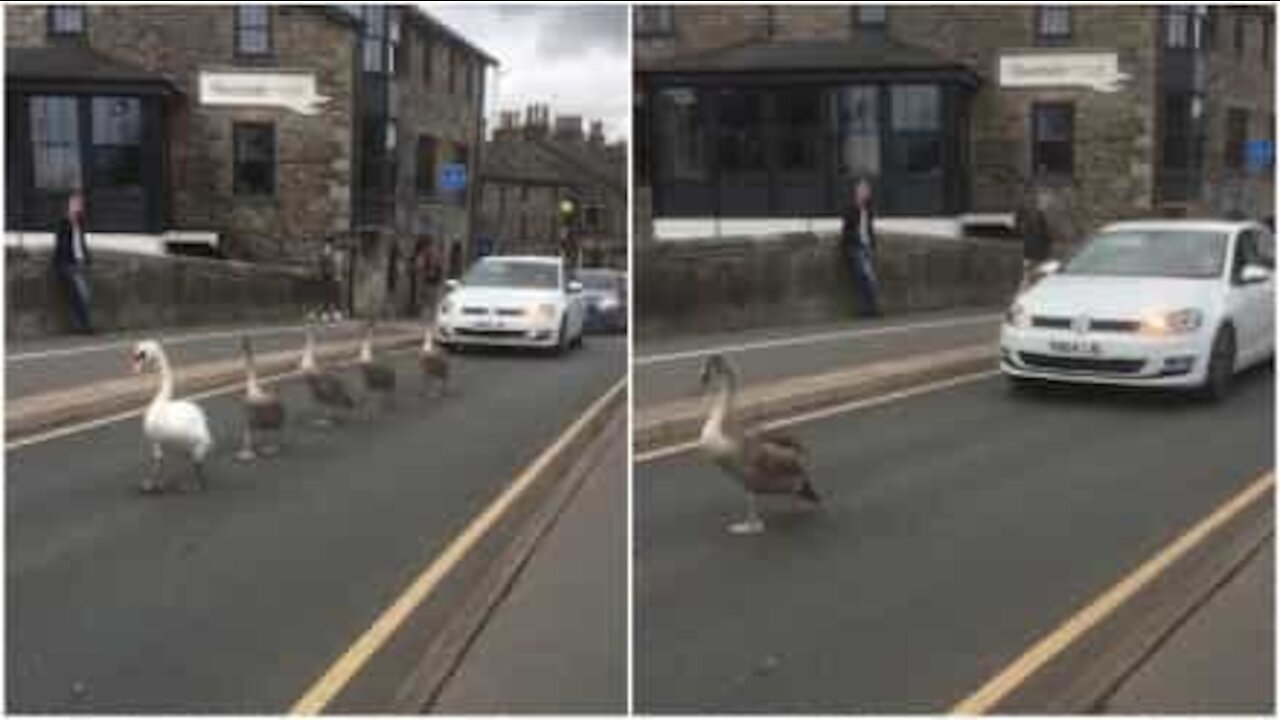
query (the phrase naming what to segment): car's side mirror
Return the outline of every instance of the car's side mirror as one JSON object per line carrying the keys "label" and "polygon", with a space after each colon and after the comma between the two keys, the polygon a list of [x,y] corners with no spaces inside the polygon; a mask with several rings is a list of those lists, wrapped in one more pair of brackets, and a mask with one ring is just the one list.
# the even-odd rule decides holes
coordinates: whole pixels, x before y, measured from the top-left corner
{"label": "car's side mirror", "polygon": [[456,290],[461,287],[461,282],[456,279],[448,279],[445,283],[445,287],[447,291],[452,291]]}
{"label": "car's side mirror", "polygon": [[1051,275],[1057,273],[1061,268],[1061,262],[1057,260],[1049,260],[1039,265],[1036,269],[1038,272],[1044,275]]}
{"label": "car's side mirror", "polygon": [[1242,269],[1239,278],[1240,284],[1252,284],[1266,282],[1272,278],[1272,271],[1263,266],[1255,264],[1249,264]]}
{"label": "car's side mirror", "polygon": [[583,288],[581,281],[575,279],[568,282],[566,287],[569,294],[577,294],[582,292]]}

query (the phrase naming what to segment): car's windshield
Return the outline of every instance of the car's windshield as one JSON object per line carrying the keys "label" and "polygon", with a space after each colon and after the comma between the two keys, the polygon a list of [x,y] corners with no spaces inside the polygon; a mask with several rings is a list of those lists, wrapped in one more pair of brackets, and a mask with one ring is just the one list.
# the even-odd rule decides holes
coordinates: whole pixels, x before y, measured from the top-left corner
{"label": "car's windshield", "polygon": [[462,278],[463,284],[468,286],[543,289],[555,289],[559,287],[558,267],[552,263],[511,260],[483,260],[472,267]]}
{"label": "car's windshield", "polygon": [[1119,230],[1096,235],[1073,257],[1063,267],[1062,274],[1073,275],[1137,276],[1181,278],[1212,278],[1221,275],[1226,254],[1227,236],[1223,232],[1203,230]]}
{"label": "car's windshield", "polygon": [[612,291],[617,289],[617,283],[614,274],[606,271],[580,271],[576,277],[582,283],[584,288],[589,290],[604,291]]}

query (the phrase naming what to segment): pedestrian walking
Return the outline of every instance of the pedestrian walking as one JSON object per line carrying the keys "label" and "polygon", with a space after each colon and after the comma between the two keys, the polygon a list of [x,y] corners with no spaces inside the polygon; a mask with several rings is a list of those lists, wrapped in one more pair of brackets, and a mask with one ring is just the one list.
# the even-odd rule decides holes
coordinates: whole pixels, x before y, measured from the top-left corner
{"label": "pedestrian walking", "polygon": [[869,317],[881,316],[875,270],[875,257],[877,246],[874,230],[874,215],[870,182],[861,178],[854,187],[851,203],[842,216],[842,250],[851,270],[854,282],[860,297],[862,315]]}
{"label": "pedestrian walking", "polygon": [[91,291],[87,275],[92,260],[85,237],[85,216],[84,195],[78,190],[73,190],[68,199],[65,217],[59,222],[55,236],[55,246],[52,260],[56,273],[66,288],[71,308],[74,331],[87,334],[93,332],[90,315]]}
{"label": "pedestrian walking", "polygon": [[1046,188],[1028,185],[1025,189],[1015,217],[1016,229],[1023,239],[1024,270],[1019,292],[1026,289],[1034,280],[1038,267],[1050,259],[1052,247],[1052,237],[1047,215],[1051,202],[1051,196]]}

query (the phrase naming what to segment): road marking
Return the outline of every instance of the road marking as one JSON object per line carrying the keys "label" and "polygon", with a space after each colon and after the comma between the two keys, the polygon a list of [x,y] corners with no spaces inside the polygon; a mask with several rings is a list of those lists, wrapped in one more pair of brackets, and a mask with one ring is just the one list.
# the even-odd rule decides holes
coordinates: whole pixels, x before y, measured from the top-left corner
{"label": "road marking", "polygon": [[[287,332],[303,332],[304,326],[294,324],[265,327],[173,335],[165,337],[164,343],[166,347],[176,346],[204,340],[219,339],[244,335],[254,337],[264,335],[283,335]],[[80,345],[73,347],[24,352],[6,356],[5,363],[18,363],[26,361],[93,353],[129,347],[147,335],[141,334],[136,338],[89,345]],[[334,325],[322,326],[334,329],[350,327],[355,321],[347,321]]]}
{"label": "road marking", "polygon": [[617,393],[626,391],[627,380],[625,376],[596,400],[531,463],[524,468],[498,497],[476,516],[374,622],[327,670],[290,709],[290,714],[314,715],[320,713],[344,688],[451,571],[534,482],[545,468],[568,444],[575,436],[603,410]]}
{"label": "road marking", "polygon": [[[129,419],[142,416],[149,404],[144,404],[137,408],[52,429],[6,442],[5,451],[11,451],[37,444],[70,436]],[[246,384],[242,381],[238,380],[227,384],[220,385],[180,398],[193,401],[219,396],[242,390]],[[300,376],[302,371],[295,369],[262,376],[258,379],[262,385],[271,385],[281,381]],[[355,366],[359,362],[355,359],[336,363],[326,363],[325,367],[339,369]],[[392,356],[418,351],[416,347],[384,350],[382,354]]]}
{"label": "road marking", "polygon": [[1161,574],[1167,568],[1259,498],[1274,488],[1276,475],[1271,471],[1257,479],[1121,580],[1034,645],[975,692],[954,706],[949,714],[973,715],[986,713],[1071,644],[1103,620]]}
{"label": "road marking", "polygon": [[997,313],[959,317],[944,320],[926,321],[868,328],[857,328],[735,344],[729,344],[669,353],[633,357],[633,365],[637,367],[703,357],[713,354],[734,354],[758,350],[819,343],[845,339],[903,333],[918,330],[942,329],[960,326],[982,324],[998,320],[1003,316]]}
{"label": "road marking", "polygon": [[[859,411],[989,378],[1001,374],[997,369],[967,374],[914,386],[880,395],[864,398],[766,422],[760,426],[766,430],[774,430],[814,421],[837,415]],[[698,441],[688,441],[658,448],[635,455],[633,462],[637,465],[689,452],[699,447]]]}

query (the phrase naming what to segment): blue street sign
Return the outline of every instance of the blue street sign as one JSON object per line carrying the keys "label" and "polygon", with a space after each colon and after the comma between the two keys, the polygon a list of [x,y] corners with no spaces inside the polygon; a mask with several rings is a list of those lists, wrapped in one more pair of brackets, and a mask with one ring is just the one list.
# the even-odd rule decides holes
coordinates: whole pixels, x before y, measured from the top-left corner
{"label": "blue street sign", "polygon": [[442,190],[449,191],[459,191],[465,189],[467,184],[467,170],[464,164],[455,163],[443,165],[440,170],[439,184]]}
{"label": "blue street sign", "polygon": [[1260,172],[1268,170],[1273,166],[1275,149],[1273,140],[1247,140],[1245,144],[1245,168],[1252,172]]}

